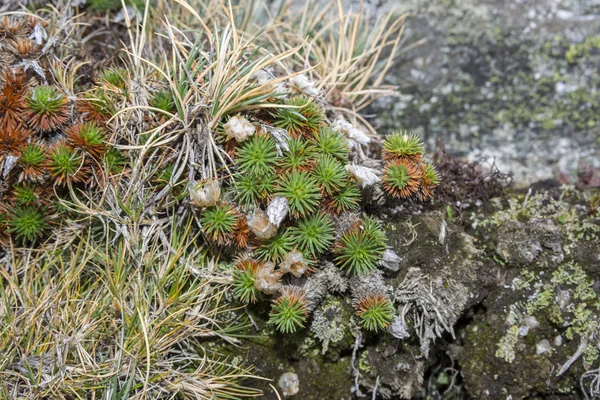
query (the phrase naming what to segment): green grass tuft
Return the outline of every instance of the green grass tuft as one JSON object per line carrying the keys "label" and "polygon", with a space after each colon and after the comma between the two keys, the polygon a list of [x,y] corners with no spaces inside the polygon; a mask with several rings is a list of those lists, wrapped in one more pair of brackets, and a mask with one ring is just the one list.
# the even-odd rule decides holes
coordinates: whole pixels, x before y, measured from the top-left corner
{"label": "green grass tuft", "polygon": [[236,156],[236,161],[239,167],[240,171],[258,176],[273,173],[278,160],[278,155],[275,140],[269,136],[265,135],[255,135],[246,141],[237,149]]}
{"label": "green grass tuft", "polygon": [[262,244],[256,248],[255,253],[258,258],[265,261],[270,261],[279,264],[287,253],[293,250],[294,246],[292,232],[289,230],[284,230],[265,243]]}
{"label": "green grass tuft", "polygon": [[269,323],[274,324],[278,331],[285,334],[288,333],[295,333],[298,329],[303,328],[306,321],[307,309],[303,294],[298,288],[284,288],[280,297],[275,300],[273,304],[269,319]]}
{"label": "green grass tuft", "polygon": [[316,152],[321,155],[328,155],[343,163],[347,163],[349,154],[349,145],[347,140],[340,133],[335,131],[330,128],[323,128],[315,134],[315,142]]}
{"label": "green grass tuft", "polygon": [[259,264],[254,260],[244,260],[237,263],[235,267],[236,268],[233,273],[233,288],[235,297],[245,303],[254,303],[257,299],[260,293],[255,286],[256,275]]}
{"label": "green grass tuft", "polygon": [[271,197],[275,187],[274,183],[275,179],[275,174],[268,172],[263,174],[258,175],[251,173],[242,173],[236,174],[234,187],[235,195],[235,199],[242,205],[248,207],[253,207],[266,200]]}
{"label": "green grass tuft", "polygon": [[310,142],[303,138],[292,138],[288,143],[289,151],[285,152],[284,157],[281,163],[285,169],[296,170],[303,170],[301,171],[309,170],[312,166],[315,153],[314,147]]}
{"label": "green grass tuft", "polygon": [[284,107],[278,108],[274,115],[274,126],[287,130],[294,138],[302,135],[310,136],[310,134],[317,131],[323,123],[324,119],[323,111],[315,101],[307,96],[302,95],[291,97],[285,101],[285,105],[291,107]]}
{"label": "green grass tuft", "polygon": [[419,162],[424,152],[424,144],[418,136],[414,134],[409,134],[405,132],[395,133],[389,136],[384,140],[383,155],[384,159],[391,160],[401,158],[407,158],[413,161]]}
{"label": "green grass tuft", "polygon": [[361,324],[366,330],[376,332],[385,329],[392,321],[394,314],[394,309],[388,297],[386,296],[377,295],[375,296],[368,296],[364,299],[360,299],[358,303],[358,309],[357,314],[360,318]]}
{"label": "green grass tuft", "polygon": [[293,238],[293,242],[305,256],[313,258],[318,256],[328,249],[334,238],[334,227],[333,222],[330,217],[322,213],[318,213],[300,220],[296,227],[289,228]]}
{"label": "green grass tuft", "polygon": [[363,275],[376,269],[379,261],[385,250],[386,246],[385,234],[377,221],[372,218],[366,218],[360,225],[353,228],[346,232],[335,246],[336,262],[339,267],[352,275]]}
{"label": "green grass tuft", "polygon": [[235,209],[232,205],[223,202],[216,205],[205,210],[200,217],[200,221],[202,225],[203,231],[209,240],[219,245],[225,245],[230,243],[233,237],[233,230],[237,223],[237,213]]}
{"label": "green grass tuft", "polygon": [[330,195],[339,191],[340,187],[346,184],[348,180],[348,175],[346,170],[342,164],[332,157],[328,155],[322,155],[318,160],[313,174],[318,184],[324,192]]}
{"label": "green grass tuft", "polygon": [[32,205],[23,206],[9,207],[8,226],[8,230],[7,231],[13,235],[13,237],[24,242],[32,242],[41,237],[49,227],[49,218],[46,213],[46,209],[41,209]]}
{"label": "green grass tuft", "polygon": [[284,197],[288,200],[291,214],[294,216],[304,216],[311,213],[317,209],[321,196],[318,185],[314,178],[310,176],[307,172],[297,171],[293,171],[283,175],[274,195]]}

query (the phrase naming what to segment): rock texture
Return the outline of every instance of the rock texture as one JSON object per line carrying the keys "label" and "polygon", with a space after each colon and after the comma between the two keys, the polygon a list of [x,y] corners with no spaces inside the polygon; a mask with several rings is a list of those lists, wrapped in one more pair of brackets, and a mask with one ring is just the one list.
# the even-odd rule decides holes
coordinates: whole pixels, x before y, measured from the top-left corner
{"label": "rock texture", "polygon": [[405,48],[421,40],[425,41],[401,56],[402,61],[392,73],[391,82],[400,86],[402,97],[384,99],[373,109],[381,132],[406,128],[420,134],[433,146],[441,138],[450,152],[473,159],[485,156],[495,159],[502,171],[514,173],[517,182],[525,184],[562,175],[568,180],[575,171],[590,167],[600,168],[599,138],[600,134],[600,2],[593,0],[566,1],[548,0],[477,1],[473,0],[391,1],[369,1],[367,7],[376,15],[394,7],[400,12],[410,13],[405,34]]}
{"label": "rock texture", "polygon": [[[258,306],[250,311],[256,327],[252,332],[270,338],[245,341],[244,347],[258,374],[277,381],[287,373],[297,374],[298,393],[290,398],[315,399],[355,399],[366,395],[381,399],[448,398],[463,397],[492,399],[521,398],[592,398],[595,382],[599,381],[600,353],[600,221],[596,193],[564,187],[547,191],[512,193],[474,209],[462,225],[453,222],[439,204],[416,209],[407,204],[399,214],[391,208],[380,208],[390,247],[398,256],[398,269],[328,287],[327,293],[314,311],[305,329],[293,335],[279,335],[266,323],[268,307]],[[340,296],[340,292],[353,291],[374,281],[391,296],[397,310],[394,322],[388,332],[375,334],[360,329],[348,296]],[[343,279],[329,265],[316,275],[326,276],[328,283]],[[265,383],[266,399],[277,399],[275,392]]]}

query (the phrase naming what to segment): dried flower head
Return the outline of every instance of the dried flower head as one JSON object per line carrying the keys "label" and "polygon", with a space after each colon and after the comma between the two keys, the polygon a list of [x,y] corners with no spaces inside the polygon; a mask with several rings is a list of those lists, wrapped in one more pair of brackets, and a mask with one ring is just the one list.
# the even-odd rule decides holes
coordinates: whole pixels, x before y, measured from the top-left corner
{"label": "dried flower head", "polygon": [[260,265],[257,269],[255,276],[255,288],[263,293],[268,294],[273,294],[280,290],[281,286],[279,282],[282,276],[280,271],[275,270],[275,264],[271,262],[267,262]]}
{"label": "dried flower head", "polygon": [[381,181],[381,178],[377,174],[377,170],[371,168],[353,164],[349,164],[345,167],[350,176],[356,180],[356,182],[360,184],[362,188],[369,186]]}
{"label": "dried flower head", "polygon": [[221,189],[218,180],[214,179],[209,179],[209,180],[198,182],[194,184],[190,185],[189,192],[191,200],[194,205],[198,207],[211,207],[217,204],[220,198],[221,194]]}
{"label": "dried flower head", "polygon": [[299,278],[310,271],[310,264],[308,260],[306,260],[301,252],[295,250],[289,252],[285,254],[282,261],[279,266],[282,273],[285,274],[290,273],[295,277]]}
{"label": "dried flower head", "polygon": [[227,123],[224,124],[224,131],[225,131],[227,140],[231,139],[235,139],[239,143],[243,142],[250,136],[254,135],[256,129],[252,123],[251,123],[245,118],[240,115],[237,115],[230,118]]}
{"label": "dried flower head", "polygon": [[277,227],[271,223],[267,215],[263,210],[257,208],[247,216],[247,223],[249,228],[256,238],[256,239],[260,241],[267,240],[273,237],[277,232]]}

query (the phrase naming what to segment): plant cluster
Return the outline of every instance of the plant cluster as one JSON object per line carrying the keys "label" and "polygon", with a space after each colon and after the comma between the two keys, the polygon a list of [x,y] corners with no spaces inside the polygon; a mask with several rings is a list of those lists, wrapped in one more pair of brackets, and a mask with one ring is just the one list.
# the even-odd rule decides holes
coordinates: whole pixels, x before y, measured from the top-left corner
{"label": "plant cluster", "polygon": [[[233,264],[232,279],[234,296],[243,303],[256,303],[259,299],[274,296],[270,322],[281,333],[291,333],[303,327],[314,307],[302,284],[312,272],[318,271],[323,261],[331,261],[348,277],[365,276],[378,269],[387,247],[385,230],[376,218],[359,214],[362,193],[369,185],[378,184],[376,180],[366,184],[360,175],[361,168],[373,173],[370,169],[350,163],[357,147],[351,137],[335,125],[326,124],[326,111],[318,106],[316,99],[291,94],[286,98],[273,100],[284,107],[273,112],[258,114],[237,114],[226,119],[220,129],[220,143],[232,160],[219,178],[201,181],[189,188],[204,237],[226,257],[241,257]],[[418,137],[394,133],[384,143],[385,166],[381,186],[393,197],[415,197],[422,200],[430,199],[439,178],[434,166],[423,161],[424,146]],[[382,295],[370,295],[355,301],[359,321],[367,330],[380,331],[390,323],[394,311],[390,299]],[[311,104],[310,110],[300,105],[296,110],[287,106]],[[283,138],[271,132],[283,132]],[[290,285],[292,277],[299,280]]]}
{"label": "plant cluster", "polygon": [[[109,114],[96,109],[93,102],[84,99],[73,103],[57,79],[41,79],[39,71],[9,66],[0,74],[0,162],[3,166],[3,184],[0,188],[0,197],[5,198],[10,205],[1,209],[2,219],[0,223],[0,230],[20,243],[31,243],[43,237],[53,222],[58,222],[63,214],[60,203],[74,185],[83,188],[91,188],[105,183],[107,160],[115,161],[115,150],[107,143],[111,132],[105,122]],[[28,35],[45,25],[31,17],[4,17],[2,29],[6,39],[0,47],[0,52],[10,52],[22,47],[31,40]],[[24,59],[27,55],[15,52],[14,57]],[[51,76],[49,69],[44,71],[45,75]],[[32,47],[40,50],[33,42]]]}
{"label": "plant cluster", "polygon": [[383,146],[383,152],[382,156],[386,163],[383,170],[383,187],[389,195],[398,198],[416,198],[423,201],[433,198],[433,190],[440,182],[440,177],[434,165],[425,161],[423,156],[424,152],[424,145],[418,136],[404,132],[392,134],[385,139]]}
{"label": "plant cluster", "polygon": [[[249,372],[215,356],[202,354],[206,337],[231,338],[245,328],[219,301],[233,298],[245,305],[261,302],[270,304],[269,324],[280,333],[291,334],[307,326],[318,301],[308,280],[330,269],[350,280],[376,273],[387,249],[384,229],[375,218],[360,213],[363,193],[381,185],[381,171],[365,166],[378,164],[365,158],[376,132],[357,112],[392,89],[381,84],[398,50],[403,18],[387,16],[371,31],[369,17],[345,12],[339,2],[337,12],[307,13],[315,3],[307,2],[303,18],[283,4],[280,16],[267,12],[267,28],[257,8],[271,6],[263,1],[218,2],[89,0],[60,10],[50,5],[40,13],[46,20],[19,13],[3,18],[0,29],[0,249],[18,243],[24,246],[13,253],[5,320],[8,332],[24,331],[24,336],[0,335],[0,349],[10,349],[2,373],[0,397],[63,396],[122,398],[134,397],[229,398],[255,395],[236,383]],[[368,330],[383,330],[394,315],[388,297],[371,294],[364,301],[356,300],[357,320]],[[124,52],[114,55],[114,47],[94,43],[99,14],[127,44]],[[52,249],[38,249],[52,226],[73,228],[67,240],[52,242]],[[110,54],[93,55],[95,60],[109,59],[120,67],[108,69],[100,62],[87,63],[84,55],[110,48]],[[60,351],[55,335],[82,339]],[[66,366],[72,371],[40,386],[43,379]],[[127,149],[128,164],[113,143]],[[54,329],[39,329],[49,317]],[[59,350],[64,357],[46,361]]]}

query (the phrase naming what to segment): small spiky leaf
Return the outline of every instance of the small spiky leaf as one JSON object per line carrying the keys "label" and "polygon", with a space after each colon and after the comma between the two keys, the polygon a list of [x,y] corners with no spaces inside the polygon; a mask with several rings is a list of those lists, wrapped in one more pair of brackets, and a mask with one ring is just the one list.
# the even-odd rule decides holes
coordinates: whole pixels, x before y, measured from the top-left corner
{"label": "small spiky leaf", "polygon": [[340,133],[335,131],[330,128],[323,128],[315,134],[315,142],[316,152],[321,155],[328,155],[343,163],[348,162],[349,149],[349,145],[347,140]]}
{"label": "small spiky leaf", "polygon": [[386,235],[381,225],[375,218],[367,216],[344,234],[335,246],[334,251],[336,255],[335,261],[340,268],[347,271],[350,275],[360,275],[365,274],[377,268],[378,262],[381,258],[386,248]]}
{"label": "small spiky leaf", "polygon": [[126,164],[126,159],[120,150],[111,147],[103,156],[103,163],[105,167],[105,170],[108,175],[113,175],[118,174],[122,172]]}
{"label": "small spiky leaf", "polygon": [[66,185],[72,182],[78,183],[84,181],[89,172],[89,168],[84,165],[84,158],[80,155],[79,151],[63,143],[56,145],[49,151],[45,165],[45,167],[58,185]]}
{"label": "small spiky leaf", "polygon": [[374,295],[359,299],[356,305],[357,309],[356,313],[359,317],[362,325],[367,331],[375,331],[384,330],[392,321],[394,314],[394,308],[387,296],[379,295]]}
{"label": "small spiky leaf", "polygon": [[353,229],[344,235],[336,246],[335,250],[336,256],[335,260],[340,268],[347,271],[352,275],[363,275],[377,268],[377,264],[385,248],[380,247],[377,240],[359,229]]}
{"label": "small spiky leaf", "polygon": [[20,125],[16,127],[6,127],[4,128],[0,127],[0,153],[10,154],[14,155],[18,154],[26,144],[27,140],[32,134],[29,130]]}
{"label": "small spiky leaf", "polygon": [[164,111],[171,114],[175,113],[177,109],[171,91],[167,89],[162,89],[155,94],[149,101],[150,106],[157,109]]}
{"label": "small spiky leaf", "polygon": [[328,155],[322,155],[318,160],[313,174],[318,184],[324,192],[330,195],[338,192],[341,186],[346,184],[348,180],[348,175],[346,170],[342,164],[332,157]]}
{"label": "small spiky leaf", "polygon": [[360,191],[353,182],[348,182],[336,193],[328,198],[325,204],[325,209],[329,212],[338,215],[342,213],[357,210],[361,197]]}
{"label": "small spiky leaf", "polygon": [[268,173],[257,175],[250,173],[240,173],[235,176],[234,190],[236,199],[241,205],[249,207],[254,206],[270,198],[274,190],[274,183],[275,177],[273,173]]}
{"label": "small spiky leaf", "polygon": [[293,242],[304,255],[310,257],[316,257],[328,249],[333,241],[335,232],[333,223],[330,217],[322,213],[318,213],[311,216],[305,217],[299,221],[296,227],[289,227]]}
{"label": "small spiky leaf", "polygon": [[[116,10],[121,8],[122,4],[121,0],[88,0],[87,3],[92,11],[103,11]],[[143,10],[145,5],[145,0],[125,0],[125,5],[134,7],[139,10]],[[151,1],[151,7],[154,1]]]}
{"label": "small spiky leaf", "polygon": [[127,85],[129,77],[129,74],[126,69],[122,68],[117,68],[115,69],[108,69],[102,72],[100,79],[101,82],[109,85],[119,89],[125,89]]}
{"label": "small spiky leaf", "polygon": [[383,155],[383,160],[395,160],[404,158],[418,164],[422,159],[422,156],[424,152],[424,146],[422,141],[417,135],[404,132],[393,134],[387,137],[384,142]]}
{"label": "small spiky leaf", "polygon": [[39,188],[36,184],[30,183],[25,183],[23,184],[15,185],[13,188],[13,196],[16,203],[21,206],[28,205],[36,205],[41,203],[44,199],[40,199],[40,192]]}
{"label": "small spiky leaf", "polygon": [[286,287],[281,290],[281,294],[273,303],[269,319],[269,323],[273,324],[280,333],[294,333],[299,329],[303,328],[308,313],[307,304],[302,289],[295,287]]}
{"label": "small spiky leaf", "polygon": [[421,172],[418,167],[418,166],[408,159],[403,158],[389,162],[385,167],[383,171],[383,186],[387,193],[394,197],[404,198],[408,198],[417,192],[421,181]]}
{"label": "small spiky leaf", "polygon": [[209,240],[219,245],[224,245],[229,244],[234,237],[234,229],[238,221],[238,214],[234,207],[230,204],[222,202],[205,210],[201,216],[200,219],[203,231]]}
{"label": "small spiky leaf", "polygon": [[247,247],[250,233],[249,225],[248,227],[246,216],[242,215],[238,215],[237,222],[233,230],[234,236],[234,241],[237,246],[242,249]]}
{"label": "small spiky leaf", "polygon": [[290,211],[293,216],[303,216],[315,211],[319,203],[321,196],[319,188],[314,178],[310,176],[307,172],[297,171],[284,174],[274,195],[278,197],[285,197],[288,201]]}
{"label": "small spiky leaf", "polygon": [[254,303],[260,294],[259,290],[255,286],[255,281],[258,268],[260,264],[255,260],[241,260],[236,263],[234,272],[233,273],[233,291],[236,298],[245,303]]}
{"label": "small spiky leaf", "polygon": [[289,150],[285,153],[282,161],[282,165],[284,169],[292,170],[307,171],[313,168],[314,161],[313,158],[315,154],[315,150],[311,143],[303,138],[291,138],[288,143]]}
{"label": "small spiky leaf", "polygon": [[35,206],[30,205],[28,206],[23,206],[9,207],[8,228],[8,232],[14,235],[15,239],[27,242],[32,242],[42,236],[44,232],[49,226],[49,218],[47,217],[45,209],[41,209]]}
{"label": "small spiky leaf", "polygon": [[30,127],[36,131],[45,132],[51,131],[61,127],[69,120],[69,109],[67,100],[63,94],[56,88],[52,86],[39,86],[34,88],[26,99],[26,105],[28,110],[27,115],[27,120]]}
{"label": "small spiky leaf", "polygon": [[301,135],[309,136],[320,128],[324,119],[324,115],[322,109],[318,106],[314,100],[306,96],[302,95],[289,98],[285,103],[286,107],[282,107],[278,108],[274,115],[274,125],[288,131],[292,137],[297,137]]}
{"label": "small spiky leaf", "polygon": [[236,161],[240,170],[244,173],[249,173],[258,176],[273,173],[278,159],[277,147],[274,139],[266,135],[253,135],[250,139],[245,141],[237,150],[236,155]]}
{"label": "small spiky leaf", "polygon": [[23,175],[25,179],[35,180],[37,178],[42,175],[42,168],[45,162],[46,156],[45,150],[40,144],[34,143],[29,143],[22,149],[19,162],[23,169]]}
{"label": "small spiky leaf", "polygon": [[77,110],[83,117],[84,121],[94,122],[98,124],[104,123],[109,117],[115,113],[115,107],[105,94],[100,88],[96,88],[96,89],[86,94],[84,98],[77,101]]}
{"label": "small spiky leaf", "polygon": [[106,148],[105,137],[103,129],[93,122],[87,122],[85,123],[80,123],[76,124],[67,130],[67,136],[70,144],[75,147],[82,149],[95,157],[100,157],[104,152]]}
{"label": "small spiky leaf", "polygon": [[16,83],[14,82],[14,78],[10,78],[5,84],[0,94],[0,129],[16,128],[19,125],[24,123],[23,117],[24,107],[25,105],[23,96],[19,87],[15,87]]}
{"label": "small spiky leaf", "polygon": [[265,243],[262,244],[256,248],[255,253],[258,258],[265,261],[270,261],[279,264],[287,253],[293,250],[294,244],[292,238],[292,233],[290,230],[286,230],[281,232]]}
{"label": "small spiky leaf", "polygon": [[433,189],[438,186],[440,181],[440,177],[434,165],[428,163],[421,169],[422,173],[422,179],[417,193],[417,197],[422,201],[425,201],[433,198]]}
{"label": "small spiky leaf", "polygon": [[360,224],[365,234],[375,239],[379,247],[385,250],[387,240],[385,231],[381,225],[381,224],[376,218],[369,216],[364,216]]}

